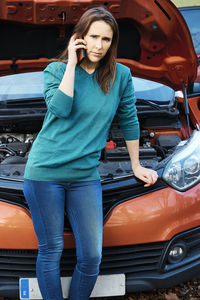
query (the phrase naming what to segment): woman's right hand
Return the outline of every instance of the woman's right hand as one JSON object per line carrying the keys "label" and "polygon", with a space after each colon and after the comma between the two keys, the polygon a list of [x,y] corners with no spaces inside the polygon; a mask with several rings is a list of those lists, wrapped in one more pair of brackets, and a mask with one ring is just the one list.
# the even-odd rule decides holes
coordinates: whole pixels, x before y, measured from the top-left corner
{"label": "woman's right hand", "polygon": [[77,38],[77,36],[75,33],[70,39],[68,46],[68,63],[70,63],[76,65],[78,62],[78,55],[77,51],[80,49],[86,49],[86,41],[85,43],[84,39]]}

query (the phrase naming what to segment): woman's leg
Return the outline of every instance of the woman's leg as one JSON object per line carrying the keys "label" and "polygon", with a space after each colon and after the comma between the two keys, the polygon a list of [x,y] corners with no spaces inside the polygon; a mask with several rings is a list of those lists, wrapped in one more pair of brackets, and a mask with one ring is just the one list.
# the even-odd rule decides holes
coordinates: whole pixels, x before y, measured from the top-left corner
{"label": "woman's leg", "polygon": [[36,267],[38,281],[42,296],[44,300],[63,300],[60,277],[60,259],[63,248],[63,239],[64,217],[65,195],[65,189],[60,183],[34,181],[25,179],[24,184],[24,194],[30,209],[34,227],[39,243],[39,248]]}
{"label": "woman's leg", "polygon": [[73,274],[69,292],[69,300],[88,300],[92,291],[99,273],[99,266],[101,261],[102,251],[102,233],[103,229],[102,198],[102,190],[100,180],[94,180],[92,181],[75,183],[71,183],[70,187],[67,191],[66,206],[68,215],[76,241],[76,245],[77,263]]}

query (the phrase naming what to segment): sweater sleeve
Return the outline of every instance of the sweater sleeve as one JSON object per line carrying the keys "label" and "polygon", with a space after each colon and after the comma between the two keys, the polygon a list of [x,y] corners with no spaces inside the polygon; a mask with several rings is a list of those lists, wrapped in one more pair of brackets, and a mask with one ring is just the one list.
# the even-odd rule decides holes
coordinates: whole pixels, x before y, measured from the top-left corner
{"label": "sweater sleeve", "polygon": [[139,139],[139,124],[137,115],[137,111],[135,103],[136,103],[136,99],[135,95],[134,90],[131,73],[129,72],[127,82],[121,98],[120,101],[117,111],[117,115],[120,127],[123,133],[125,141],[126,140],[135,140]]}
{"label": "sweater sleeve", "polygon": [[71,111],[73,102],[73,98],[62,92],[59,88],[60,83],[64,74],[64,68],[62,68],[62,63],[58,62],[53,62],[47,66],[43,73],[44,75],[44,98],[46,102],[47,108],[52,113],[57,117],[60,118],[67,118],[69,115]]}

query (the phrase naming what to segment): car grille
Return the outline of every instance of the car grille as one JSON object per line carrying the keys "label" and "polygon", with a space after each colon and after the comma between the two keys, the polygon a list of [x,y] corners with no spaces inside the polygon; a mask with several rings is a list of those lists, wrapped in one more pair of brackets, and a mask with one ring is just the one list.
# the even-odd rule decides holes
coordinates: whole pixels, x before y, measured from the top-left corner
{"label": "car grille", "polygon": [[[147,244],[126,246],[114,247],[107,247],[103,249],[102,262],[100,268],[100,274],[115,274],[119,273],[134,274],[150,273],[157,271],[160,259],[161,256],[167,242],[162,242],[158,243],[153,243]],[[36,277],[35,268],[37,250],[0,250],[0,282],[18,281],[20,277]],[[61,276],[71,276],[76,262],[75,249],[64,249],[61,261]]]}
{"label": "car grille", "polygon": [[[144,189],[143,184],[139,183],[135,185],[132,176],[128,179],[124,178],[125,179],[119,179],[114,181],[108,182],[103,182],[102,186],[103,190],[103,215],[105,220],[108,215],[117,205],[121,203],[148,193],[165,188],[166,184],[160,179],[152,186],[148,187]],[[28,209],[27,203],[26,202],[22,190],[22,186],[18,190],[7,188],[0,188],[0,201],[11,203],[22,207]],[[66,215],[65,221],[65,225],[64,230],[67,232],[71,232],[72,230]]]}

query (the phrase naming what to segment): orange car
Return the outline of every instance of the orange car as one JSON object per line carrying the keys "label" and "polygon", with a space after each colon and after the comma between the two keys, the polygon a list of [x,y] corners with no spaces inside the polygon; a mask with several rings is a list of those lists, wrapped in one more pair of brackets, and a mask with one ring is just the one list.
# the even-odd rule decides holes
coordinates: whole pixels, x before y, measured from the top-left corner
{"label": "orange car", "polygon": [[[35,267],[38,245],[29,211],[22,192],[24,168],[31,145],[41,127],[46,108],[42,93],[43,85],[42,71],[51,57],[55,57],[63,49],[75,23],[86,9],[98,5],[104,5],[113,13],[119,25],[120,33],[120,41],[118,51],[118,61],[128,65],[132,71],[137,100],[137,107],[141,130],[140,147],[140,160],[142,165],[157,170],[160,178],[155,185],[144,189],[143,183],[134,177],[125,143],[116,118],[114,118],[109,134],[106,148],[102,150],[101,163],[99,167],[103,187],[104,227],[103,255],[100,274],[92,296],[96,297],[122,295],[128,292],[142,291],[172,286],[189,279],[200,273],[200,94],[187,96],[187,89],[194,83],[197,73],[197,58],[188,28],[178,9],[168,0],[110,0],[106,1],[96,0],[28,0],[1,0],[0,17],[1,35],[0,60],[0,236],[0,297],[19,297],[23,299],[41,299],[37,284]],[[76,261],[74,236],[66,218],[64,237],[65,247],[61,262],[61,273],[64,294],[67,298],[67,283],[70,278]],[[175,91],[183,91],[183,97],[177,97]]]}

